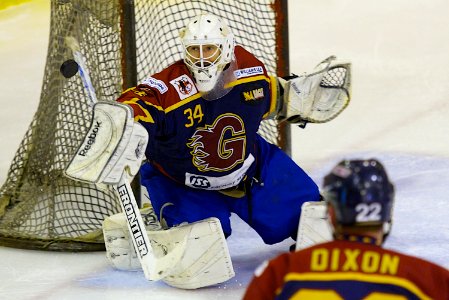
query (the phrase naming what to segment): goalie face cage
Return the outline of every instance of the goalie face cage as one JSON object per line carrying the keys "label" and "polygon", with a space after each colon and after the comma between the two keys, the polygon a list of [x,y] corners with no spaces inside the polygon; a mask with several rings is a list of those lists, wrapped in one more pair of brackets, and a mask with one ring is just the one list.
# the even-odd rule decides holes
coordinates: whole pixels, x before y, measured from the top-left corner
{"label": "goalie face cage", "polygon": [[[269,72],[281,76],[288,75],[287,11],[286,0],[196,0],[162,0],[158,1],[132,0],[52,0],[49,46],[39,107],[10,166],[7,179],[0,191],[0,245],[21,248],[63,251],[82,251],[105,250],[101,226],[103,219],[122,210],[112,187],[75,182],[63,176],[63,171],[82,141],[90,125],[91,111],[86,100],[88,96],[78,75],[65,79],[58,70],[65,60],[72,58],[72,53],[64,43],[65,36],[74,36],[80,43],[98,98],[105,101],[114,101],[124,89],[135,85],[149,75],[160,70],[182,57],[182,47],[177,34],[187,21],[201,12],[207,11],[225,18],[236,36],[236,41],[246,47],[265,63]],[[264,121],[259,132],[269,141],[288,151],[289,142],[275,121]]]}

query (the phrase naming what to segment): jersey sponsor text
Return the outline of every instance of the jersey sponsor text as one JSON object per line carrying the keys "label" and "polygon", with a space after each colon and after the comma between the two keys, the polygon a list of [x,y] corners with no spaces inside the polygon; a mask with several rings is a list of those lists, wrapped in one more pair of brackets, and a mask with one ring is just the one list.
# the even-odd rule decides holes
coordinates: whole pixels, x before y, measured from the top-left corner
{"label": "jersey sponsor text", "polygon": [[168,91],[168,88],[163,81],[156,79],[152,77],[150,77],[146,79],[141,83],[152,87],[153,87],[159,90],[160,93],[163,94]]}
{"label": "jersey sponsor text", "polygon": [[256,67],[244,68],[246,69],[241,69],[234,71],[234,74],[237,79],[248,77],[256,75],[259,75],[264,73],[263,68],[260,66],[254,66]]}

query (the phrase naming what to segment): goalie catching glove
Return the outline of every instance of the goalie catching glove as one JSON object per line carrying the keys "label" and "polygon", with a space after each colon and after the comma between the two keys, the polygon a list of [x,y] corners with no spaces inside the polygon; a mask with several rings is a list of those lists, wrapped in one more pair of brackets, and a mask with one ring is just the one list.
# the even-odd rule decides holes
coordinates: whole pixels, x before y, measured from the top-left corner
{"label": "goalie catching glove", "polygon": [[349,103],[351,95],[350,87],[351,83],[351,63],[335,62],[336,56],[331,56],[319,64],[312,73],[295,77],[288,80],[281,78],[278,79],[280,84],[284,91],[283,93],[282,106],[279,110],[277,119],[286,120],[292,123],[298,124],[303,127],[308,123],[324,123],[333,119],[344,110]]}

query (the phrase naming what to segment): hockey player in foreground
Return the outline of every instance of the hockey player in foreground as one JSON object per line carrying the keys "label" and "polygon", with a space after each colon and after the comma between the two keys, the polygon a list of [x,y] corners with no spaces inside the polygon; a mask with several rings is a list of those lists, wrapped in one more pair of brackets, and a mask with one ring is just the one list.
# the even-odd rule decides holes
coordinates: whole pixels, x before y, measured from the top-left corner
{"label": "hockey player in foreground", "polygon": [[[336,63],[333,56],[320,63],[312,73],[285,79],[269,76],[262,62],[242,47],[234,45],[234,37],[229,28],[220,18],[209,14],[202,14],[191,21],[180,33],[185,58],[146,79],[139,85],[124,92],[110,110],[120,110],[120,105],[132,108],[134,119],[148,132],[148,143],[145,150],[146,162],[140,169],[141,183],[148,190],[151,206],[142,210],[143,219],[154,225],[147,228],[151,246],[150,256],[160,267],[158,277],[173,286],[190,289],[220,283],[232,278],[234,274],[225,239],[231,234],[230,218],[232,211],[251,226],[267,244],[278,243],[290,237],[296,238],[302,203],[321,200],[318,188],[307,174],[277,147],[269,143],[257,134],[261,121],[269,117],[304,125],[308,123],[324,123],[336,117],[350,102],[350,63]],[[127,270],[140,268],[127,226],[131,228],[133,241],[136,247],[145,243],[133,229],[134,214],[127,212],[127,222],[123,213],[106,218],[103,227],[108,258],[115,268]],[[103,154],[112,156],[111,162],[118,161],[123,154],[116,151]],[[106,109],[104,104],[94,106],[94,112]],[[85,149],[90,147],[90,140],[86,138]],[[127,158],[134,150],[125,149]],[[92,134],[105,136],[92,130],[91,126]],[[86,157],[80,157],[79,166]],[[154,221],[154,211],[159,219]]]}
{"label": "hockey player in foreground", "polygon": [[283,254],[260,267],[247,289],[244,299],[401,299],[449,299],[449,272],[445,269],[424,260],[381,248],[387,233],[384,225],[389,225],[393,207],[394,189],[381,163],[376,160],[353,160],[340,162],[324,179],[323,194],[328,205],[328,213],[333,229],[334,241],[323,243],[292,253]]}

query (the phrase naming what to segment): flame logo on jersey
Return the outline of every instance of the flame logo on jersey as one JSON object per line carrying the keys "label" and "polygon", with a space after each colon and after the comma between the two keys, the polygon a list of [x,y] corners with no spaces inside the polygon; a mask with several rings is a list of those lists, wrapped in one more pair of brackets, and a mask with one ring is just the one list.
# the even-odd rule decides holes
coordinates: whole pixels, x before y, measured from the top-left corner
{"label": "flame logo on jersey", "polygon": [[230,113],[219,116],[212,125],[207,125],[204,127],[199,127],[193,135],[187,146],[193,149],[191,152],[193,165],[201,172],[212,171],[224,172],[232,169],[237,165],[244,162],[246,145],[246,134],[243,121],[239,116]]}

